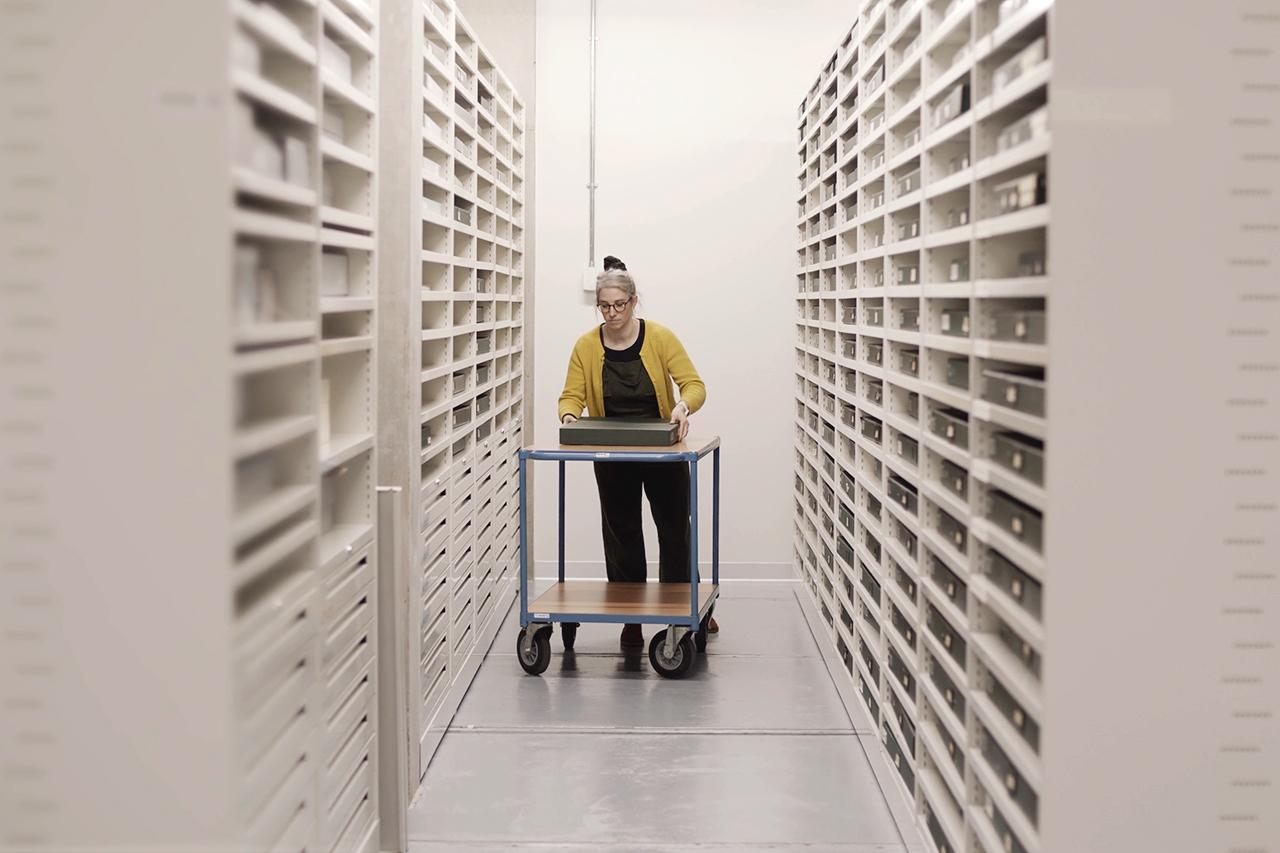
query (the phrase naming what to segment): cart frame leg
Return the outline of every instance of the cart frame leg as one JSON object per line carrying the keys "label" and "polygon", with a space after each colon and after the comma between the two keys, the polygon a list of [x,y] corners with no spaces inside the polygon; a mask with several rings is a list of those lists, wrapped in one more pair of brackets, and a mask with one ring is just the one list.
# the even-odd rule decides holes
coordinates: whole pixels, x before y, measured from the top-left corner
{"label": "cart frame leg", "polygon": [[713,453],[713,505],[712,534],[712,556],[713,584],[719,585],[719,555],[720,533],[720,448],[716,447]]}
{"label": "cart frame leg", "polygon": [[690,504],[691,510],[690,555],[690,627],[696,626],[699,622],[699,579],[698,556],[698,459],[695,455],[689,463],[690,473]]}
{"label": "cart frame leg", "polygon": [[527,515],[527,460],[522,452],[519,457],[518,465],[519,515],[519,558],[520,624],[522,628],[527,628],[529,624],[528,615],[528,594]]}
{"label": "cart frame leg", "polygon": [[558,504],[558,581],[562,584],[565,580],[565,543],[566,537],[565,520],[566,498],[566,460],[559,460]]}

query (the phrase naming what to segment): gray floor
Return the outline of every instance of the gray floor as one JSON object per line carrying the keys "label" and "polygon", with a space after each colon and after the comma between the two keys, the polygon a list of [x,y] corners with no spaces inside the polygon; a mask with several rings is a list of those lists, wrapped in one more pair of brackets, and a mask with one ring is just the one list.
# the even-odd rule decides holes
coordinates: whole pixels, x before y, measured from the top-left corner
{"label": "gray floor", "polygon": [[723,626],[686,681],[667,681],[653,673],[646,657],[620,654],[616,626],[583,625],[574,655],[563,655],[557,635],[550,669],[539,679],[524,674],[515,658],[516,614],[514,608],[430,766],[409,816],[410,852],[558,849],[660,850],[711,849],[788,849],[899,853],[918,849],[904,842],[873,769],[876,739],[866,718],[849,718],[796,599],[792,583],[725,583],[717,614]]}

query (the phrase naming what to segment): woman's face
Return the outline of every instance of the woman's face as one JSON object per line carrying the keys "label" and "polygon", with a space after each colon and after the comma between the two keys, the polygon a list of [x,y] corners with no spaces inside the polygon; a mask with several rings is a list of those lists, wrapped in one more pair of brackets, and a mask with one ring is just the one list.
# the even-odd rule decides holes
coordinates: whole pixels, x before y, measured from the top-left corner
{"label": "woman's face", "polygon": [[[635,299],[620,288],[606,287],[599,291],[597,299],[597,306],[601,313],[605,324],[612,329],[619,330],[627,327],[633,318],[635,307]],[[621,306],[621,310],[615,310],[616,306]]]}

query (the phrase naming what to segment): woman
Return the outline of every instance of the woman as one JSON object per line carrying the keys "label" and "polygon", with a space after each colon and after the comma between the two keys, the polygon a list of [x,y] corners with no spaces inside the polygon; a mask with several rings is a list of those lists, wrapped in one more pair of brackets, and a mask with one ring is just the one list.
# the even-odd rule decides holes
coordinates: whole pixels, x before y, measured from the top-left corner
{"label": "woman", "polygon": [[[677,424],[680,441],[688,435],[688,417],[705,402],[705,387],[679,340],[668,328],[636,317],[636,286],[623,261],[608,255],[596,285],[596,303],[604,322],[579,338],[571,354],[564,388],[558,402],[561,424],[577,420],[585,406],[591,417],[661,417]],[[609,581],[643,582],[648,579],[642,523],[642,491],[649,496],[651,512],[659,533],[661,582],[689,582],[690,515],[688,466],[684,463],[640,463],[594,462],[600,500],[606,568]],[[641,624],[627,624],[621,633],[623,649],[644,648]],[[712,619],[707,630],[719,630]],[[673,384],[678,388],[679,401],[673,395]]]}

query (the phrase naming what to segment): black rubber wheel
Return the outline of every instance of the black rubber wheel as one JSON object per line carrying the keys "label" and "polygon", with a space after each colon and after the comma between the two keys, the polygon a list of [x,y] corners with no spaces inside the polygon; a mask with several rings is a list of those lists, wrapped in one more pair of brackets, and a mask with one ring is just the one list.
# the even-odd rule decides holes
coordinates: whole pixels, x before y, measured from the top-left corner
{"label": "black rubber wheel", "polygon": [[690,672],[697,652],[693,634],[687,632],[678,643],[673,657],[668,658],[665,653],[665,644],[668,628],[653,635],[649,645],[649,659],[654,670],[663,677],[676,679],[683,678]]}
{"label": "black rubber wheel", "polygon": [[563,647],[565,651],[572,651],[574,648],[579,623],[567,623],[562,623],[561,631]]}
{"label": "black rubber wheel", "polygon": [[539,629],[533,636],[531,648],[527,653],[524,648],[524,642],[527,632],[525,628],[520,630],[517,640],[517,656],[521,665],[525,672],[531,675],[541,675],[548,667],[551,659],[550,636],[550,627]]}

